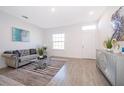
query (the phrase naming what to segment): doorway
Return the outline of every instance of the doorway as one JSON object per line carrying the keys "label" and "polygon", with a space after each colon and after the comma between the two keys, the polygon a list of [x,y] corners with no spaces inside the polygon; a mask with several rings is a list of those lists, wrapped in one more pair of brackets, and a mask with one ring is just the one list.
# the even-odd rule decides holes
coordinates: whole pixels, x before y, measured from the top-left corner
{"label": "doorway", "polygon": [[96,59],[96,48],[97,44],[96,43],[96,37],[97,39],[96,34],[97,31],[91,30],[93,31],[82,31],[82,58],[95,59]]}

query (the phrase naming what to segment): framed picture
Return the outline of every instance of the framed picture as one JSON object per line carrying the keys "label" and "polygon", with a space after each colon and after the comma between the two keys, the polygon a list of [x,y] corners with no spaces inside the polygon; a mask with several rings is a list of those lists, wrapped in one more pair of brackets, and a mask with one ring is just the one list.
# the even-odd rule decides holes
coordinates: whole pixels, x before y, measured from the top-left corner
{"label": "framed picture", "polygon": [[121,7],[113,14],[111,19],[112,23],[112,25],[114,32],[112,36],[112,38],[114,38],[119,41],[124,41],[124,7],[123,6]]}
{"label": "framed picture", "polygon": [[12,28],[12,41],[21,42],[29,42],[30,41],[29,38],[30,40],[30,35],[29,31],[24,30],[19,28],[13,27]]}

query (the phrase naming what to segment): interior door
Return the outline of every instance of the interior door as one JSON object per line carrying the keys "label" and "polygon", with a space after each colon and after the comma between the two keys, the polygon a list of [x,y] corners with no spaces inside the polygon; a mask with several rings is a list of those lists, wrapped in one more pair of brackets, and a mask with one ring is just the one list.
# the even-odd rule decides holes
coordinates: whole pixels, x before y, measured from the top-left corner
{"label": "interior door", "polygon": [[82,31],[82,58],[95,59],[96,57],[96,31]]}

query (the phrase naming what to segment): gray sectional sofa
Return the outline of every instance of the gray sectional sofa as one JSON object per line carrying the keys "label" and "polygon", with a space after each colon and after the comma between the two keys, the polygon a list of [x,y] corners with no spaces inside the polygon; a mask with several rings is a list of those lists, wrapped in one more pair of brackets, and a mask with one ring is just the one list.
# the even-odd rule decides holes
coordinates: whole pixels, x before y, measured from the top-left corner
{"label": "gray sectional sofa", "polygon": [[3,56],[8,67],[9,66],[15,68],[17,68],[21,66],[25,65],[32,62],[33,60],[37,59],[38,55],[36,49],[23,49],[25,50],[20,50],[6,51],[2,54],[2,58]]}

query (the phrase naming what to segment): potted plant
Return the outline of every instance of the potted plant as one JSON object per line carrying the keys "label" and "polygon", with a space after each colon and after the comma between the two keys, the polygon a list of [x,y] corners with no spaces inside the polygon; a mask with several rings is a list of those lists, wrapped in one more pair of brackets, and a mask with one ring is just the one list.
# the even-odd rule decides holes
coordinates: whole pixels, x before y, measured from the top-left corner
{"label": "potted plant", "polygon": [[111,51],[112,47],[112,39],[108,38],[108,39],[104,41],[104,45],[106,49],[107,47],[107,51]]}
{"label": "potted plant", "polygon": [[42,48],[38,48],[38,52],[39,58],[43,58],[43,49]]}

